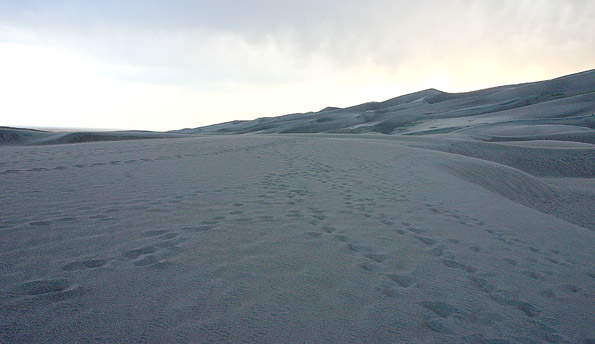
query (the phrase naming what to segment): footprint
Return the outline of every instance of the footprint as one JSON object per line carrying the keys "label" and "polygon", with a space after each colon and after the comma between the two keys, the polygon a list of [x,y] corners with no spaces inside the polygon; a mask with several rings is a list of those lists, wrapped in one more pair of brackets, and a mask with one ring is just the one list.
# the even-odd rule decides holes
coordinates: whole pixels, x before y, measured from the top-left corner
{"label": "footprint", "polygon": [[376,265],[370,262],[363,262],[358,265],[362,270],[363,270],[367,271],[372,272],[376,271],[377,268]]}
{"label": "footprint", "polygon": [[335,236],[334,234],[334,238],[342,242],[348,242],[349,240],[349,238],[347,236],[343,235],[336,234]]}
{"label": "footprint", "polygon": [[368,253],[364,256],[367,258],[379,263],[384,262],[386,259],[386,255],[377,253]]}
{"label": "footprint", "polygon": [[56,221],[63,222],[70,222],[75,221],[78,219],[75,217],[69,216],[65,216],[63,217],[57,218]]}
{"label": "footprint", "polygon": [[142,233],[143,236],[152,237],[162,235],[169,232],[166,230],[150,230]]}
{"label": "footprint", "polygon": [[473,245],[468,248],[474,252],[480,252],[481,250],[482,249],[478,246],[474,245]]}
{"label": "footprint", "polygon": [[53,293],[57,293],[73,289],[77,286],[75,282],[67,279],[52,279],[48,280],[39,280],[27,282],[21,285],[22,291],[27,295],[31,295],[33,296]]}
{"label": "footprint", "polygon": [[146,255],[142,258],[134,261],[134,265],[141,266],[147,266],[159,263],[161,260],[158,256],[150,254],[148,255]]}
{"label": "footprint", "polygon": [[318,238],[322,236],[322,233],[316,232],[307,232],[306,234],[314,238]]}
{"label": "footprint", "polygon": [[407,231],[404,230],[399,228],[394,228],[394,231],[397,232],[397,233],[402,235],[407,234]]}
{"label": "footprint", "polygon": [[287,213],[286,212],[286,216],[290,217],[294,217],[299,218],[303,217],[303,216],[300,211],[296,210],[292,210]]}
{"label": "footprint", "polygon": [[169,240],[177,237],[178,235],[178,234],[171,232],[170,233],[166,233],[160,236],[159,235],[159,239],[164,240]]}
{"label": "footprint", "polygon": [[352,243],[348,243],[344,246],[346,247],[350,250],[354,252],[359,252],[363,250],[364,250],[364,246]]}
{"label": "footprint", "polygon": [[439,247],[433,248],[432,250],[428,251],[429,254],[436,257],[440,257],[444,255],[444,251],[445,251],[443,246],[441,246]]}
{"label": "footprint", "polygon": [[445,266],[456,269],[464,270],[464,271],[472,273],[476,271],[477,270],[473,267],[465,265],[453,260],[447,259],[442,259],[442,262]]}
{"label": "footprint", "polygon": [[147,246],[143,247],[131,250],[123,251],[122,256],[129,259],[133,259],[137,258],[142,255],[154,253],[156,252],[156,248],[153,246]]}
{"label": "footprint", "polygon": [[402,275],[392,274],[387,274],[387,277],[396,282],[399,286],[403,288],[407,288],[412,285],[413,281],[412,277]]}
{"label": "footprint", "polygon": [[28,225],[37,226],[47,226],[51,224],[51,222],[49,221],[33,221],[28,223],[30,224]]}
{"label": "footprint", "polygon": [[182,230],[196,232],[200,232],[207,231],[213,229],[213,226],[207,225],[204,225],[200,226],[191,226],[183,227]]}
{"label": "footprint", "polygon": [[46,168],[42,168],[38,167],[39,168],[33,168],[26,170],[30,172],[37,172],[46,171],[50,170]]}
{"label": "footprint", "polygon": [[337,229],[331,226],[326,225],[322,227],[322,231],[323,230],[327,233],[332,233],[336,231]]}
{"label": "footprint", "polygon": [[375,288],[376,291],[385,296],[393,298],[398,296],[398,292],[396,289],[386,286],[380,286]]}
{"label": "footprint", "polygon": [[527,302],[517,301],[515,301],[514,304],[515,308],[516,308],[524,313],[529,317],[533,317],[537,316],[540,312],[535,306]]}
{"label": "footprint", "polygon": [[179,240],[163,240],[165,241],[155,243],[154,245],[161,248],[173,248],[177,246],[179,242]]}
{"label": "footprint", "polygon": [[426,326],[431,330],[438,333],[451,333],[452,331],[446,327],[440,319],[431,319],[426,322]]}
{"label": "footprint", "polygon": [[270,215],[260,215],[262,216],[258,216],[257,219],[263,221],[275,221],[275,217]]}
{"label": "footprint", "polygon": [[556,293],[555,295],[554,291],[547,289],[549,290],[544,290],[540,292],[540,295],[546,298],[552,298],[556,297]]}
{"label": "footprint", "polygon": [[509,264],[515,266],[519,263],[515,260],[511,258],[504,258],[504,261]]}
{"label": "footprint", "polygon": [[89,219],[107,220],[109,219],[109,217],[105,215],[97,214],[99,215],[95,215],[89,216]]}
{"label": "footprint", "polygon": [[574,285],[570,284],[565,284],[560,286],[560,289],[568,293],[576,293],[581,291],[582,290],[578,287]]}
{"label": "footprint", "polygon": [[17,174],[21,172],[21,170],[14,169],[11,169],[7,170],[1,173],[2,174]]}
{"label": "footprint", "polygon": [[482,338],[481,343],[490,344],[510,344],[512,343],[507,340],[498,338],[493,338],[489,339],[483,339]]}
{"label": "footprint", "polygon": [[436,240],[430,238],[418,236],[415,236],[415,238],[426,245],[428,245],[430,246],[435,244],[436,242]]}
{"label": "footprint", "polygon": [[473,284],[476,287],[480,290],[486,293],[490,293],[495,290],[494,286],[490,284],[485,280],[475,276],[468,276],[469,279]]}
{"label": "footprint", "polygon": [[526,270],[522,272],[522,274],[527,276],[533,279],[538,280],[544,280],[544,278],[540,275],[537,273],[533,271]]}
{"label": "footprint", "polygon": [[537,316],[540,312],[535,306],[527,302],[514,300],[511,299],[506,296],[506,293],[493,293],[495,294],[490,294],[490,298],[499,304],[511,306],[516,308],[524,313],[529,317],[533,317]]}
{"label": "footprint", "polygon": [[457,311],[458,310],[454,307],[446,303],[438,301],[424,301],[420,303],[420,305],[438,315],[444,318],[449,316]]}
{"label": "footprint", "polygon": [[72,262],[67,264],[62,267],[62,269],[69,271],[74,271],[88,269],[94,269],[103,266],[107,263],[107,261],[103,259],[89,259],[85,260],[81,260]]}
{"label": "footprint", "polygon": [[417,234],[422,234],[427,233],[427,231],[420,229],[411,227],[406,229],[409,231]]}

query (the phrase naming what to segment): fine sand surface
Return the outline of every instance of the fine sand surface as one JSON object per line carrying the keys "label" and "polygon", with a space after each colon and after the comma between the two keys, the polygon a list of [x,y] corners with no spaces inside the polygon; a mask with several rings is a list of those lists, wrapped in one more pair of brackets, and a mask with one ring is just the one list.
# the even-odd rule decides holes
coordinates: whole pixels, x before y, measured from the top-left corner
{"label": "fine sand surface", "polygon": [[485,131],[474,128],[455,130],[453,122],[446,135],[340,135],[320,134],[200,136],[184,138],[35,146],[0,146],[0,343],[93,343],[239,342],[434,343],[595,343],[595,148],[592,131],[567,122],[536,127],[489,125]]}

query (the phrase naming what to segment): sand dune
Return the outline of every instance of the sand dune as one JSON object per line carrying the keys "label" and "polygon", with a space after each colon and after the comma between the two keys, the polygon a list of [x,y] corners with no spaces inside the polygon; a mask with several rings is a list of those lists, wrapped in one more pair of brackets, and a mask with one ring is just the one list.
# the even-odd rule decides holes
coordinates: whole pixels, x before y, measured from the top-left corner
{"label": "sand dune", "polygon": [[[151,343],[360,342],[389,343],[595,343],[595,152],[591,95],[585,94],[594,71],[545,82],[503,87],[456,95],[433,90],[345,109],[328,108],[317,113],[224,124],[183,132],[251,134],[203,135],[140,133],[60,134],[2,128],[4,144],[0,152],[0,341],[8,343]],[[298,133],[322,128],[341,133]],[[145,137],[155,140],[94,141]],[[520,107],[529,97],[537,101]],[[80,140],[86,144],[58,144]]]}
{"label": "sand dune", "polygon": [[[595,260],[593,215],[594,195],[580,194],[580,189],[595,187],[593,179],[582,178],[583,186],[577,190],[568,186],[573,178],[543,178],[503,164],[417,146],[419,138],[375,139],[364,136],[225,136],[7,148],[1,149],[1,291],[2,335],[5,342],[201,342],[340,341],[477,343],[580,342],[593,337]],[[553,175],[564,174],[565,166],[548,166]],[[540,148],[531,153],[536,156],[551,150]],[[563,206],[568,198],[576,202],[571,208]],[[569,181],[561,189],[557,180]],[[575,151],[594,151],[582,146]]]}
{"label": "sand dune", "polygon": [[[585,128],[595,129],[595,69],[547,81],[505,86],[465,93],[451,94],[431,89],[395,98],[382,102],[372,102],[342,109],[336,108],[326,108],[320,112],[288,115],[279,117],[263,118],[251,121],[237,121],[192,129],[184,129],[177,132],[209,134],[280,133],[365,133],[376,132],[384,134],[422,134],[445,133],[463,129],[484,131],[483,125],[500,124],[514,125],[534,121],[544,124],[576,126],[579,131]],[[554,139],[571,140],[577,136],[560,136],[552,132]],[[544,132],[542,138],[549,139],[549,132]]]}
{"label": "sand dune", "polygon": [[163,138],[185,137],[186,135],[171,133],[166,133],[143,131],[111,131],[83,132],[78,131],[70,132],[54,132],[39,130],[17,128],[5,127],[0,127],[0,145],[41,145],[64,144],[92,142],[105,141],[116,141]]}

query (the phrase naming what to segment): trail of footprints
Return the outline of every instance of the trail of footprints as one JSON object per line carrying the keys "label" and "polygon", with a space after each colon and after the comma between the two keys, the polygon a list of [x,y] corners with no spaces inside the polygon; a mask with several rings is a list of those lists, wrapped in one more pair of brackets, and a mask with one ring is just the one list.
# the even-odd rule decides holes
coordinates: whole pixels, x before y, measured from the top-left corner
{"label": "trail of footprints", "polygon": [[[189,158],[200,158],[211,155],[216,156],[225,153],[250,152],[260,148],[277,145],[277,142],[271,142],[272,143],[250,145],[246,146],[222,149],[215,151],[206,151],[191,153],[182,153],[187,151],[186,147],[182,146],[179,154],[172,154],[173,152],[168,152],[155,158],[147,158],[125,159],[108,161],[80,163],[70,166],[60,165],[52,167],[23,167],[19,166],[14,168],[8,168],[0,171],[0,175],[5,175],[35,172],[46,172],[54,170],[61,171],[69,169],[83,169],[111,165],[133,164],[171,160]],[[44,161],[40,159],[29,159],[25,160],[21,156],[12,158],[20,163],[29,163],[31,162],[40,163]],[[94,154],[87,154],[87,157],[95,158],[100,157],[102,152],[94,151]],[[117,152],[106,152],[111,155],[128,153],[131,150],[121,150]],[[50,161],[55,160],[54,156],[46,159]],[[28,154],[36,154],[34,151]]]}
{"label": "trail of footprints", "polygon": [[[438,244],[437,240],[427,235],[427,231],[417,228],[406,222],[401,222],[402,226],[396,226],[393,221],[379,214],[383,224],[392,227],[395,232],[400,235],[410,234],[419,242],[428,247],[427,253],[437,259],[444,267],[467,276],[470,283],[479,290],[488,294],[489,298],[499,304],[515,308],[529,317],[535,317],[541,312],[536,306],[518,299],[508,291],[496,288],[480,277],[477,268],[459,261],[448,252],[447,246],[451,244],[461,244],[457,239],[448,239],[448,243]],[[352,196],[356,194],[348,188],[350,184],[354,186],[362,186],[355,180],[348,180],[343,178],[344,182],[340,184],[335,173],[335,177],[332,181],[332,190],[338,190],[345,200],[344,204],[351,214],[357,213],[366,217],[375,216],[376,201],[368,198],[362,199],[356,199]],[[362,260],[358,265],[365,272],[377,272],[379,264],[383,263],[387,258],[385,254],[376,252],[370,248],[353,242],[348,236],[341,234],[334,234],[333,237],[349,250],[361,256]],[[485,228],[485,222],[459,213],[455,210],[449,210],[445,204],[440,203],[436,205],[426,201],[425,206],[429,211],[456,221],[462,225],[477,228]],[[326,218],[323,211],[310,208],[312,214],[309,223],[313,225],[320,225],[321,231],[309,231],[305,233],[313,238],[321,238],[325,233],[329,234],[335,232],[336,228],[322,224]],[[408,288],[415,284],[412,278],[406,275],[389,273],[385,276],[399,288],[404,289]],[[440,302],[428,301],[421,306],[440,316],[449,315],[454,312],[444,312],[445,306]],[[488,233],[495,236],[495,239],[512,246],[519,243],[514,239],[506,238],[504,233],[488,229]],[[385,188],[378,190],[380,196],[391,197],[391,201],[400,201],[393,195],[401,193],[403,186],[399,186],[387,193]],[[394,288],[383,285],[376,289],[386,296],[394,296],[398,293]],[[545,279],[542,275],[534,271],[524,270],[521,274],[530,278],[538,280]],[[580,288],[570,284],[559,288],[568,292],[579,292]],[[383,175],[377,175],[375,180],[383,180],[388,188],[388,182],[395,184],[393,180],[387,180]],[[481,252],[482,248],[476,245],[469,245],[468,249],[476,253]],[[354,161],[360,164],[358,171],[370,169],[368,165],[359,161]],[[325,172],[331,167],[314,164],[317,169]],[[559,260],[548,256],[547,261],[553,264],[560,264]],[[513,258],[504,258],[505,262],[514,265],[518,264]],[[436,330],[441,328],[435,321],[432,325],[428,324],[431,329]],[[533,252],[538,253],[539,249],[528,247]],[[551,291],[546,291],[544,295],[551,295]],[[387,166],[376,166],[381,169]]]}
{"label": "trail of footprints", "polygon": [[[392,220],[384,219],[381,223],[391,226],[398,235],[408,235],[429,249],[425,252],[435,258],[446,268],[463,275],[470,285],[486,295],[490,300],[500,305],[512,308],[530,318],[537,318],[543,311],[531,303],[523,300],[508,290],[498,288],[483,277],[477,268],[462,262],[448,252],[448,245],[454,244],[459,245],[460,241],[456,239],[447,239],[445,244],[439,244],[438,240],[431,238],[425,230],[413,226],[407,222],[403,222],[398,227]],[[376,251],[372,248],[355,242],[348,236],[337,232],[336,228],[324,224],[325,217],[325,211],[310,208],[312,223],[319,227],[319,231],[309,231],[304,233],[315,239],[325,238],[325,234],[331,234],[333,239],[348,250],[360,257],[357,267],[365,273],[382,273],[389,283],[382,282],[375,289],[383,296],[392,298],[397,297],[408,289],[416,286],[416,281],[409,273],[384,273],[380,266],[389,258],[386,254]],[[432,331],[443,333],[451,332],[445,320],[452,316],[467,316],[464,311],[446,302],[438,300],[427,300],[419,303],[420,307],[429,311],[432,315],[425,324]],[[561,338],[555,330],[537,321],[532,320],[537,328],[534,332],[547,342],[556,342]],[[567,293],[581,292],[581,288],[571,284],[559,285],[559,289]],[[533,279],[544,279],[545,277],[533,271],[524,270],[519,273]],[[560,264],[560,260],[552,257],[559,253],[555,250],[550,250],[547,255],[547,261],[553,264]],[[469,245],[467,249],[478,254],[483,249],[476,245]],[[518,265],[517,261],[506,256],[503,261],[514,267]],[[554,297],[553,290],[544,290],[541,296],[550,298]],[[530,251],[540,255],[542,250],[532,247],[526,247]],[[502,233],[500,237],[506,236]]]}
{"label": "trail of footprints", "polygon": [[[315,163],[313,170],[301,176],[306,179],[317,178],[322,183],[331,182],[331,188],[338,191],[344,198],[344,205],[350,212],[369,217],[378,217],[380,222],[390,228],[398,235],[407,236],[427,248],[426,252],[446,268],[462,275],[468,283],[497,304],[515,309],[530,318],[538,317],[541,312],[535,305],[519,299],[510,292],[497,287],[484,278],[477,268],[459,261],[448,252],[448,246],[462,244],[458,239],[448,239],[441,243],[425,231],[406,222],[396,224],[394,220],[382,214],[375,214],[376,201],[372,199],[355,199],[356,192],[350,188],[363,186],[356,180],[323,179],[333,167]],[[411,273],[386,272],[381,268],[388,258],[386,254],[355,242],[348,236],[341,233],[333,226],[327,224],[327,211],[311,207],[306,209],[301,208],[288,210],[285,217],[305,217],[308,212],[308,223],[319,228],[304,233],[313,239],[332,238],[346,249],[359,257],[357,266],[364,274],[383,274],[384,280],[375,289],[384,297],[395,298],[418,284]],[[108,259],[95,258],[73,261],[63,265],[62,269],[73,273],[98,269],[118,260],[128,262],[137,267],[163,266],[168,264],[168,259],[179,252],[182,240],[178,232],[163,230],[149,230],[142,233],[142,237],[150,241],[145,245],[122,251],[119,257]],[[269,174],[260,181],[260,187],[267,192],[260,195],[262,204],[270,204],[275,193],[286,192],[288,205],[293,206],[305,202],[307,198],[313,196],[311,192],[287,185],[284,181],[295,176]],[[80,286],[72,279],[53,279],[27,282],[21,285],[21,293],[30,296],[52,295],[59,297],[70,297]],[[433,332],[450,333],[447,320],[454,315],[464,315],[461,309],[440,300],[426,300],[419,303],[419,307],[432,314],[425,324]],[[456,219],[463,225],[481,227],[485,225],[482,221],[448,210],[444,204],[434,205],[426,202],[425,207],[434,214]],[[181,228],[182,233],[194,234],[215,229],[227,217],[219,215],[198,224]],[[545,251],[528,245],[526,249],[536,255],[543,255],[550,264],[573,265],[568,261],[564,261],[555,250]],[[510,246],[527,244],[513,238],[509,238],[501,231],[487,228],[486,232],[494,238]],[[543,340],[554,342],[559,337],[554,330],[535,321]],[[240,221],[244,212],[242,203],[234,202],[229,213]],[[407,199],[398,199],[399,191],[380,189],[379,194],[384,197],[391,197],[390,201],[401,201]],[[542,280],[547,277],[530,269],[519,273],[534,280]],[[580,292],[582,288],[566,283],[558,289],[569,294]],[[502,260],[516,270],[520,268],[519,261],[505,256]],[[30,221],[31,226],[49,226],[49,221]],[[545,289],[541,295],[547,298],[555,297],[555,291]],[[483,249],[476,245],[468,245],[469,250],[477,254]],[[184,200],[180,197],[168,201],[172,204],[179,204]],[[110,162],[114,164],[139,162],[132,160]],[[73,166],[79,168],[103,165],[97,164]],[[595,279],[595,271],[588,276]],[[63,165],[54,169],[66,169]],[[141,159],[138,161],[151,161],[151,159]],[[162,160],[168,157],[160,157],[155,160]]]}
{"label": "trail of footprints", "polygon": [[151,266],[164,266],[171,263],[167,259],[176,255],[180,252],[181,248],[180,245],[185,239],[179,238],[179,234],[173,231],[165,230],[149,230],[141,233],[142,236],[151,240],[152,242],[147,245],[123,251],[121,255],[124,259],[131,261],[136,266],[142,267]]}
{"label": "trail of footprints", "polygon": [[15,293],[26,296],[50,298],[56,300],[63,300],[74,297],[82,292],[81,287],[76,281],[76,273],[81,272],[90,271],[108,266],[110,263],[115,264],[119,261],[124,261],[131,262],[133,266],[140,267],[164,267],[171,263],[168,259],[178,254],[181,248],[179,246],[183,241],[176,232],[165,230],[148,230],[141,233],[139,237],[152,241],[147,245],[131,249],[123,250],[119,256],[108,258],[92,258],[75,260],[62,265],[61,269],[73,274],[73,278],[46,279],[29,281],[22,284],[18,287],[14,289]]}

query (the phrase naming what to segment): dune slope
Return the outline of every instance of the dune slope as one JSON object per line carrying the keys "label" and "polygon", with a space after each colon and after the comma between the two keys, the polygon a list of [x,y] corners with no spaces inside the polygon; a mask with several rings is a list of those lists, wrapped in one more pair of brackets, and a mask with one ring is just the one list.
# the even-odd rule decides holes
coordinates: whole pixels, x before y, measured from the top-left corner
{"label": "dune slope", "polygon": [[[398,97],[382,102],[372,102],[346,108],[326,108],[319,112],[301,113],[269,118],[262,118],[250,121],[236,121],[191,129],[183,129],[176,132],[208,134],[277,133],[370,133],[415,135],[445,133],[456,131],[488,140],[525,140],[539,138],[593,143],[595,124],[595,69],[546,81],[504,86],[464,93],[451,94],[431,89]],[[538,124],[542,125],[541,131],[535,131],[530,128]]]}
{"label": "dune slope", "polygon": [[[27,147],[11,146],[0,149],[0,330],[3,342],[249,342],[586,343],[595,340],[595,234],[593,223],[595,182],[585,166],[567,172],[567,164],[556,165],[549,156],[570,156],[580,164],[592,163],[594,150],[591,144],[553,141],[486,142],[439,136],[319,135],[237,135]],[[498,152],[518,144],[532,158],[526,165]]]}

